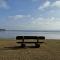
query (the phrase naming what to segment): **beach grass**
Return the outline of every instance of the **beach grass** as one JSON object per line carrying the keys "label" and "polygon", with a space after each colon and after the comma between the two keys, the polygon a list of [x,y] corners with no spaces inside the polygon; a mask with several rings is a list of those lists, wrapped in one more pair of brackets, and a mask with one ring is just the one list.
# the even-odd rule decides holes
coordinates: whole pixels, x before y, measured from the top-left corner
{"label": "beach grass", "polygon": [[11,39],[11,40],[6,39],[4,40],[0,39],[0,60],[60,60],[60,40],[55,39],[57,40],[50,39],[49,41],[49,39],[45,40],[45,43],[41,44],[41,47],[37,48],[14,48],[16,45],[17,47],[16,40]]}

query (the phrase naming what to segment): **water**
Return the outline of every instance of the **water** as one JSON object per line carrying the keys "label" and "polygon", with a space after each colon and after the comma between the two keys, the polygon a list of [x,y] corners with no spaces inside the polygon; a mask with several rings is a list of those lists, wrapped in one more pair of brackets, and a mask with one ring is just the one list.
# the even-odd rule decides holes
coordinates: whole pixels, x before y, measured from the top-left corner
{"label": "water", "polygon": [[25,36],[45,36],[47,40],[48,39],[60,39],[60,31],[30,31],[26,30],[28,31],[19,30],[21,31],[17,30],[8,30],[10,31],[6,30],[8,31],[0,31],[0,38],[14,38],[15,40],[16,36],[22,36],[20,35]]}

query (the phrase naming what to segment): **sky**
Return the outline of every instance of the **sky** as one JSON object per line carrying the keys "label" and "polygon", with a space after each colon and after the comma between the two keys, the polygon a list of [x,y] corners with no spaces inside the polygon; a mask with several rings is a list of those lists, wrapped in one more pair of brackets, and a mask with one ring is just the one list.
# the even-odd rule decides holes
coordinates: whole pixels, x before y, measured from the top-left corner
{"label": "sky", "polygon": [[60,30],[60,0],[0,0],[0,28],[10,30]]}

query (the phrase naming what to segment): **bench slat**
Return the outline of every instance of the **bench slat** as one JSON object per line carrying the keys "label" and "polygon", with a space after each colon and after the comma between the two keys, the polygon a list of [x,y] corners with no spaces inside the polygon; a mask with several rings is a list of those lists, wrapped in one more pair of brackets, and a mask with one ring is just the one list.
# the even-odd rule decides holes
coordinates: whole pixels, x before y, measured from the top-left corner
{"label": "bench slat", "polygon": [[46,38],[43,36],[18,36],[17,35],[16,40],[27,39],[40,39],[44,40]]}
{"label": "bench slat", "polygon": [[18,43],[45,43],[43,42],[15,42]]}
{"label": "bench slat", "polygon": [[23,36],[17,36],[16,39],[17,40],[23,39]]}
{"label": "bench slat", "polygon": [[37,39],[37,36],[24,36],[24,39]]}

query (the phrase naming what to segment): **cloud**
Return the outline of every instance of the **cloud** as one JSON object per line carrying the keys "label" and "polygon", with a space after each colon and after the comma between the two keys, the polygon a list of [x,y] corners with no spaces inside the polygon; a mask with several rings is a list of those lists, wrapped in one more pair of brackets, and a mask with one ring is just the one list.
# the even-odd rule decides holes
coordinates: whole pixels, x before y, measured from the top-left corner
{"label": "cloud", "polygon": [[7,23],[5,23],[4,27],[5,25],[7,29],[17,29],[15,30],[20,29],[28,29],[31,27],[30,23],[31,25],[31,20],[35,19],[30,16],[32,15],[16,15],[12,16],[8,16],[7,19],[3,19],[7,21]]}
{"label": "cloud", "polygon": [[32,22],[31,25],[38,29],[43,30],[56,30],[60,29],[60,18],[57,18],[53,17],[49,18],[37,17],[39,18],[35,18]]}
{"label": "cloud", "polygon": [[7,22],[8,23],[4,23],[7,24],[3,26],[7,26],[8,29],[26,29],[29,30],[27,29],[34,30],[59,30],[60,28],[60,18],[54,17],[50,17],[46,18],[42,17],[31,17],[31,15],[17,15],[13,16],[9,16],[7,20],[6,18]]}
{"label": "cloud", "polygon": [[13,16],[8,16],[8,19],[11,20],[17,20],[29,18],[32,16],[30,15],[17,15]]}
{"label": "cloud", "polygon": [[48,24],[49,25],[50,24],[59,22],[60,24],[60,18],[51,17],[49,18],[37,17],[39,18],[35,18],[32,22],[32,24],[38,25],[43,24],[43,25]]}
{"label": "cloud", "polygon": [[46,8],[50,6],[50,2],[48,1],[46,1],[43,5],[38,8],[40,10],[44,10],[42,9]]}
{"label": "cloud", "polygon": [[59,8],[60,8],[60,1],[56,1],[52,3],[53,2],[47,1],[43,4],[43,5],[38,7],[38,10],[43,10],[49,8],[53,7],[52,8],[54,7]]}
{"label": "cloud", "polygon": [[8,9],[9,7],[7,3],[7,0],[0,0],[0,8],[3,8]]}
{"label": "cloud", "polygon": [[51,6],[55,7],[60,8],[60,1],[55,1]]}
{"label": "cloud", "polygon": [[53,13],[55,12],[55,10],[51,10],[48,12]]}

